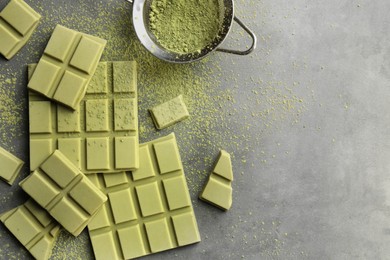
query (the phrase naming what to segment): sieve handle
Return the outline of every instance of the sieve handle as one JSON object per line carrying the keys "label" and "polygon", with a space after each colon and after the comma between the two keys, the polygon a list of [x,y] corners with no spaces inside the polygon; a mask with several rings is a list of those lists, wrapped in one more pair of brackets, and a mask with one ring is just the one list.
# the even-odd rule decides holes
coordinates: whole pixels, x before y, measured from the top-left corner
{"label": "sieve handle", "polygon": [[[247,50],[243,51],[234,50],[221,48],[217,48],[216,51],[239,55],[247,55],[249,54],[256,48],[257,40],[256,36],[253,31],[248,28],[240,19],[235,16],[234,17],[234,21],[236,22],[249,34],[252,39],[252,45]],[[127,1],[131,1],[133,0],[129,0]]]}

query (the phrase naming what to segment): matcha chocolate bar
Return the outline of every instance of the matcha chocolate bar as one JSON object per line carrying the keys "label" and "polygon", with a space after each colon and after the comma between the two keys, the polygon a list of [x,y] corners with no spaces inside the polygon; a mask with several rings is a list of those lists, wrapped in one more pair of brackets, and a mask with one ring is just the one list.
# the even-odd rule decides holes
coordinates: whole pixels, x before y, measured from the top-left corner
{"label": "matcha chocolate bar", "polygon": [[76,110],[80,102],[85,95],[88,84],[92,77],[96,69],[106,44],[105,40],[69,29],[60,25],[57,25],[31,78],[28,83],[28,88],[68,107]]}
{"label": "matcha chocolate bar", "polygon": [[35,30],[38,25],[41,16],[22,0],[11,0],[8,4],[0,13],[0,53],[8,60],[12,58],[27,42]]}
{"label": "matcha chocolate bar", "polygon": [[24,162],[19,159],[4,149],[4,148],[0,147],[0,179],[5,180],[8,184],[12,185],[14,181],[20,172],[21,169],[24,163]]}
{"label": "matcha chocolate bar", "polygon": [[140,168],[132,172],[124,172],[112,174],[100,174],[88,175],[92,182],[108,196],[108,200],[88,226],[91,241],[96,259],[130,259],[166,250],[199,242],[200,238],[196,220],[190,198],[174,133],[169,135],[140,145]]}
{"label": "matcha chocolate bar", "polygon": [[150,113],[154,123],[157,129],[162,129],[170,126],[176,123],[189,117],[189,113],[183,100],[182,94],[170,100],[151,109],[150,108]]}
{"label": "matcha chocolate bar", "polygon": [[[83,101],[77,107],[75,111],[66,108],[30,91],[29,96],[30,132],[30,168],[32,172],[57,148],[63,153],[85,174],[101,172],[108,173],[138,169],[139,155],[137,87],[137,70],[135,61],[125,61],[123,62],[100,62],[90,83]],[[29,75],[33,74],[35,66],[29,65]]]}
{"label": "matcha chocolate bar", "polygon": [[80,234],[107,199],[105,195],[91,183],[87,177],[75,167],[64,154],[57,150],[45,160],[40,167],[21,182],[20,185],[24,191],[32,197],[37,203],[48,211],[51,216],[69,232],[75,236]]}
{"label": "matcha chocolate bar", "polygon": [[213,171],[210,175],[208,181],[200,195],[199,198],[221,209],[226,210],[230,209],[232,202],[232,190],[231,183],[233,180],[233,174],[231,162],[230,154],[223,150],[221,150],[219,157]]}
{"label": "matcha chocolate bar", "polygon": [[35,259],[42,260],[47,260],[50,256],[55,242],[60,232],[61,228],[59,224],[41,207],[31,199],[26,202],[26,203],[7,212],[1,215],[0,219],[6,227],[25,247],[32,255]]}

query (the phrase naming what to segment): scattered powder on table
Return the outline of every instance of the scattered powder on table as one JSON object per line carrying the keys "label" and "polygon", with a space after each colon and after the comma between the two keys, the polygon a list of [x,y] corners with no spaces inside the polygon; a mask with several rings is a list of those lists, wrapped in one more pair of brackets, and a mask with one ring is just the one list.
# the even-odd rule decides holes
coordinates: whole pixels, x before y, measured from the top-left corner
{"label": "scattered powder on table", "polygon": [[199,52],[207,46],[211,44],[218,35],[222,20],[221,17],[220,5],[218,0],[154,0],[151,4],[151,10],[149,14],[150,29],[161,46],[176,53],[188,53]]}
{"label": "scattered powder on table", "polygon": [[[294,123],[298,122],[302,113],[306,110],[307,97],[299,93],[310,87],[304,82],[295,84],[294,75],[281,77],[269,63],[273,47],[269,45],[271,36],[264,33],[259,40],[259,51],[246,58],[216,54],[196,63],[186,64],[171,64],[159,60],[149,53],[138,41],[132,28],[131,17],[132,5],[125,1],[114,0],[106,1],[78,0],[76,5],[69,1],[63,1],[60,6],[56,1],[30,0],[32,6],[43,15],[39,30],[43,37],[33,37],[25,49],[25,54],[17,56],[13,60],[23,59],[22,63],[37,62],[55,25],[60,24],[73,29],[95,35],[108,40],[102,60],[136,60],[139,68],[139,110],[140,142],[146,142],[174,131],[177,136],[191,198],[197,197],[212,166],[218,150],[222,148],[232,152],[233,165],[240,171],[242,167],[241,160],[253,165],[253,159],[262,160],[266,156],[255,151],[262,145],[267,134],[276,131],[280,124],[287,121]],[[191,117],[181,123],[161,131],[156,131],[147,109],[180,94],[184,96]],[[84,233],[76,239],[62,233],[53,252],[52,259],[89,259],[92,253],[88,236]],[[274,241],[274,237],[266,234],[276,233],[273,227],[264,231],[256,231],[256,238],[244,245],[249,249],[255,245],[260,245],[265,256],[284,255],[283,245]],[[254,26],[256,15],[262,16],[265,24],[271,15],[265,9],[255,10],[249,15],[240,14],[239,8],[237,14],[254,23],[249,26]],[[248,77],[242,76],[245,66],[238,69],[240,60],[245,63],[246,59],[255,59],[258,65],[255,73],[248,73]],[[2,108],[17,114],[15,126],[21,124],[17,118],[28,117],[28,113],[16,101],[12,101],[13,108]],[[10,100],[19,100],[12,97],[12,80],[0,88]],[[243,225],[244,230],[251,230],[254,223],[244,218],[238,222]],[[229,34],[233,44],[242,41],[242,35]],[[21,78],[25,76],[25,70],[17,68],[18,74],[10,77]],[[222,243],[236,244],[240,242],[236,236],[231,243],[227,237]],[[224,72],[226,66],[220,64],[232,64],[236,67]],[[293,65],[295,69],[304,70],[305,64]],[[254,0],[239,3],[254,6]],[[4,251],[12,253],[13,249],[1,247]],[[17,87],[25,87],[17,82]],[[262,173],[254,171],[253,175]],[[253,132],[253,127],[259,131]],[[237,259],[237,254],[231,257]],[[13,122],[9,119],[4,121]]]}
{"label": "scattered powder on table", "polygon": [[[194,63],[184,64],[167,63],[156,58],[145,49],[138,40],[132,27],[131,17],[132,5],[125,1],[98,1],[91,5],[89,0],[80,0],[80,5],[89,8],[81,8],[65,1],[61,6],[41,1],[33,3],[34,7],[42,14],[42,22],[41,29],[43,37],[33,37],[31,44],[27,47],[29,53],[34,53],[36,59],[39,59],[39,55],[35,55],[34,50],[43,49],[53,29],[57,23],[72,29],[92,34],[107,40],[107,44],[102,57],[102,61],[136,60],[138,69],[139,126],[140,142],[146,142],[165,135],[173,131],[177,136],[185,171],[192,196],[196,197],[203,184],[203,178],[207,176],[210,169],[205,169],[207,165],[212,165],[215,155],[214,151],[218,151],[221,147],[230,150],[240,148],[240,143],[232,141],[226,142],[226,138],[232,137],[218,130],[224,117],[221,111],[221,106],[231,110],[232,100],[227,97],[233,94],[225,91],[221,84],[221,75],[222,71],[218,55]],[[191,115],[190,119],[162,131],[157,132],[147,109],[179,95],[184,97],[187,107]]]}
{"label": "scattered powder on table", "polygon": [[16,81],[16,77],[9,77],[5,74],[0,71],[0,146],[9,151],[14,152],[13,141],[18,138],[22,135],[22,122],[24,114],[24,102],[22,102],[23,97],[17,96],[15,89]]}
{"label": "scattered powder on table", "polygon": [[[259,56],[255,52],[249,58],[258,60],[258,73],[252,74],[245,80],[237,69],[225,71],[220,62],[233,64],[238,67],[243,65],[235,64],[241,57],[214,54],[198,62],[186,64],[172,64],[157,59],[144,48],[136,37],[131,20],[132,5],[125,1],[98,1],[80,0],[78,6],[64,1],[60,6],[40,0],[31,4],[43,15],[40,29],[44,37],[33,37],[27,48],[33,59],[38,60],[41,54],[35,50],[43,50],[55,25],[60,24],[72,29],[95,35],[108,41],[102,57],[103,61],[128,60],[136,60],[138,65],[139,111],[139,124],[140,142],[150,141],[174,131],[177,136],[182,158],[191,195],[195,198],[202,187],[217,153],[221,148],[232,152],[232,160],[238,162],[246,161],[246,156],[254,153],[267,133],[274,131],[280,122],[287,121],[297,122],[300,116],[305,110],[305,100],[297,94],[297,89],[302,88],[301,84],[279,80],[263,80],[261,76],[273,74],[273,70],[266,61],[267,57]],[[156,131],[147,109],[182,94],[191,115],[190,119],[161,131]],[[231,34],[228,38],[233,38],[234,45],[241,40],[242,35]],[[269,36],[265,35],[260,39],[260,46],[267,46]],[[248,20],[254,20],[254,18],[240,15]],[[263,159],[264,155],[259,153],[258,158]],[[271,47],[268,46],[266,52],[271,52]],[[253,127],[259,131],[253,133]],[[263,14],[264,18],[269,14]]]}
{"label": "scattered powder on table", "polygon": [[52,253],[51,259],[61,260],[72,259],[84,260],[91,259],[91,254],[90,256],[92,250],[89,237],[87,230],[84,230],[79,236],[75,237],[66,231],[62,230],[54,246]]}

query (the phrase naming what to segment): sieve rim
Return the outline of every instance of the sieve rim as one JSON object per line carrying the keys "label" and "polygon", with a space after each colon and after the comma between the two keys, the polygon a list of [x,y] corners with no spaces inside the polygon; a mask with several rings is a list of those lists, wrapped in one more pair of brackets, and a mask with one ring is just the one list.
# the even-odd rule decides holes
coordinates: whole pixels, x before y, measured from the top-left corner
{"label": "sieve rim", "polygon": [[[234,4],[233,0],[220,0],[224,3],[223,10],[223,20],[219,31],[212,43],[206,46],[199,52],[195,52],[183,54],[176,53],[166,49],[157,43],[153,34],[150,30],[148,25],[149,15],[149,7],[152,0],[127,0],[133,3],[133,13],[132,20],[134,29],[138,38],[144,47],[151,53],[158,58],[168,62],[179,63],[187,63],[196,61],[201,59],[216,51],[242,55],[247,55],[255,49],[256,45],[256,37],[252,31],[244,25],[244,29],[249,33],[253,40],[252,46],[247,51],[237,51],[218,48],[225,40],[231,29],[233,21],[239,20],[234,15]],[[239,25],[242,26],[240,21]]]}
{"label": "sieve rim", "polygon": [[234,14],[234,5],[232,0],[223,0],[224,8],[223,20],[219,34],[210,45],[206,46],[200,52],[181,54],[170,51],[157,44],[153,38],[152,33],[147,25],[147,23],[149,12],[150,0],[133,0],[133,25],[136,33],[139,39],[145,48],[154,55],[159,58],[170,62],[181,63],[196,61],[208,55],[220,45],[226,37],[231,27]]}

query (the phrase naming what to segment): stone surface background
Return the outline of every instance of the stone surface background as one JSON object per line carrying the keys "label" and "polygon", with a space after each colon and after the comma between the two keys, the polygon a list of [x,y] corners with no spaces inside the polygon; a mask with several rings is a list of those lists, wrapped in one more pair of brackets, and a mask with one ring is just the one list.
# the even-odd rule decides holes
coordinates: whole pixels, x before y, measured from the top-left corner
{"label": "stone surface background", "polygon": [[[56,23],[103,37],[112,42],[103,53],[103,60],[119,60],[136,59],[141,67],[139,86],[140,124],[140,140],[144,142],[174,131],[177,137],[202,240],[199,244],[144,257],[147,259],[390,259],[390,219],[390,95],[390,2],[385,0],[371,1],[332,0],[328,1],[244,0],[235,1],[236,15],[255,31],[259,38],[258,47],[250,56],[244,57],[214,53],[205,60],[194,65],[167,65],[151,58],[137,41],[131,27],[131,5],[123,0],[70,0],[25,0],[44,17],[32,39],[10,62],[0,57],[0,144],[27,162],[17,182],[28,174],[28,149],[27,74],[26,64],[37,62]],[[198,200],[197,196],[221,148],[231,152],[235,177],[233,184],[233,205],[230,211],[223,212]],[[185,97],[192,117],[164,131],[156,131],[146,109],[182,93]],[[94,256],[85,230],[79,237],[75,238],[63,232],[53,252],[52,259],[90,259]],[[1,226],[0,231],[0,259],[30,259],[31,255]],[[0,213],[24,203],[27,197],[16,184],[11,187],[0,182]],[[224,47],[244,48],[250,43],[245,34],[235,24]],[[153,86],[151,78],[175,77],[179,84],[188,82],[188,86]],[[0,10],[7,4],[8,0],[0,0]],[[195,81],[193,75],[201,75]]]}

